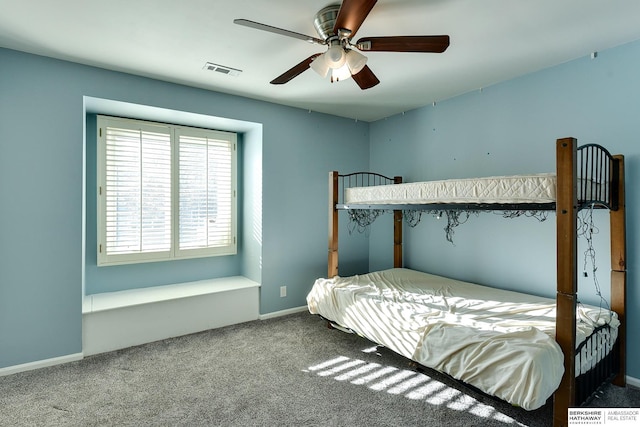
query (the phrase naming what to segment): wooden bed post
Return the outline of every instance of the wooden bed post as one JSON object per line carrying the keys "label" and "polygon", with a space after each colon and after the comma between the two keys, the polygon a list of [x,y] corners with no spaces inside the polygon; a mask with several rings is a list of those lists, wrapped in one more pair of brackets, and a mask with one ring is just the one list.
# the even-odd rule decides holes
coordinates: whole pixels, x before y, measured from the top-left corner
{"label": "wooden bed post", "polygon": [[[403,210],[394,210],[394,268],[403,268],[403,229],[402,225],[403,217]],[[402,183],[402,176],[394,176],[394,184],[398,184]]]}
{"label": "wooden bed post", "polygon": [[557,240],[557,274],[556,339],[562,350],[564,357],[564,365],[565,371],[558,389],[554,395],[554,426],[567,426],[568,414],[568,408],[575,406],[576,395],[575,364],[577,281],[577,168],[576,164],[577,152],[577,142],[575,138],[557,139],[556,152],[556,168],[557,188],[556,192]]}
{"label": "wooden bed post", "polygon": [[626,294],[626,224],[625,201],[625,183],[624,158],[621,154],[613,157],[618,164],[617,171],[612,171],[618,175],[618,209],[610,212],[611,266],[611,309],[617,313],[620,321],[620,325],[618,331],[618,340],[620,348],[619,357],[619,374],[614,378],[613,383],[619,386],[626,386]]}
{"label": "wooden bed post", "polygon": [[338,212],[336,208],[336,204],[338,201],[339,194],[338,187],[338,171],[329,172],[329,186],[328,233],[328,279],[338,275]]}

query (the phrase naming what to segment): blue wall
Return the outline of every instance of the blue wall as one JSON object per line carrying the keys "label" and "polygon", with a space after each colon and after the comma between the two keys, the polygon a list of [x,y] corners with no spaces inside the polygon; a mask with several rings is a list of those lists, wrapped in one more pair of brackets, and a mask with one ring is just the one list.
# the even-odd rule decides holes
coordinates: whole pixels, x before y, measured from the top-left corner
{"label": "blue wall", "polygon": [[[637,285],[640,256],[638,249],[638,216],[640,201],[635,185],[639,182],[640,150],[640,83],[640,41],[599,53],[596,59],[584,58],[502,83],[371,124],[371,169],[390,175],[403,175],[406,181],[547,172],[555,172],[555,140],[562,137],[576,137],[580,143],[596,142],[605,146],[614,154],[624,154],[626,162],[628,253],[628,375],[640,378],[640,298]],[[415,229],[405,228],[405,266],[504,288],[530,292],[545,296],[555,297],[555,213],[542,223],[532,218],[504,219],[496,215],[484,213],[477,217],[473,216],[456,230],[453,245],[444,240],[444,220],[426,216]],[[601,231],[595,238],[599,282],[606,297],[609,292],[609,226],[607,212],[595,212],[596,224]],[[391,267],[391,225],[374,223],[370,243],[370,269]],[[581,301],[598,304],[593,277],[581,278],[579,284]],[[582,240],[578,250],[580,270],[586,247]]]}
{"label": "blue wall", "polygon": [[[629,303],[628,374],[640,379],[640,344],[635,338],[640,332],[640,292],[633,285],[637,280],[638,193],[632,189],[639,180],[639,106],[640,42],[601,52],[594,61],[587,57],[370,124],[45,58],[0,48],[0,301],[0,368],[81,352],[81,306],[84,271],[84,135],[86,98],[103,99],[260,124],[262,147],[244,159],[261,172],[243,176],[262,191],[250,192],[251,201],[243,203],[244,236],[257,236],[261,249],[244,250],[232,268],[261,280],[261,314],[302,306],[314,279],[327,274],[327,171],[373,170],[414,180],[553,171],[555,138],[573,136],[581,142],[598,142],[626,156],[627,176]],[[553,216],[542,224],[531,218],[505,220],[489,213],[471,219],[455,231],[454,245],[445,242],[442,221],[427,217],[414,229],[406,228],[405,249],[407,266],[502,287],[552,296],[555,289],[555,225]],[[391,266],[391,218],[381,218],[374,224],[369,238],[340,231],[340,273],[344,275]],[[606,214],[596,214],[601,231],[596,244],[603,288],[608,286],[608,226]],[[176,262],[172,280],[190,280],[192,266]],[[592,280],[581,281],[585,301],[594,301]],[[279,286],[288,285],[288,297],[279,298]],[[329,140],[324,137],[326,128],[341,137]]]}
{"label": "blue wall", "polygon": [[[262,251],[243,251],[239,262],[219,268],[238,269],[261,282],[260,309],[263,314],[306,305],[305,297],[316,278],[327,275],[327,172],[332,169],[359,170],[367,167],[369,136],[367,123],[320,114],[46,58],[0,48],[0,266],[0,368],[81,352],[81,312],[84,272],[84,139],[87,99],[110,100],[171,111],[181,120],[183,112],[259,124],[262,129],[261,148],[246,158],[248,163],[261,169],[261,177],[246,173],[244,178],[263,188],[250,195],[263,198],[261,206],[249,203],[250,212],[242,212],[245,224],[256,214],[261,217],[246,227],[260,227]],[[350,249],[344,259],[355,268],[366,268],[368,249],[366,238],[356,238],[344,243]],[[170,267],[171,280],[192,280],[194,263],[178,262]],[[149,285],[149,275],[137,268],[133,274],[137,286]],[[121,272],[112,278],[114,287],[131,277]],[[326,140],[323,129],[331,129],[338,138]],[[279,288],[288,285],[287,298],[279,298]],[[211,276],[220,274],[212,261]],[[253,236],[256,231],[243,229],[242,233]]]}

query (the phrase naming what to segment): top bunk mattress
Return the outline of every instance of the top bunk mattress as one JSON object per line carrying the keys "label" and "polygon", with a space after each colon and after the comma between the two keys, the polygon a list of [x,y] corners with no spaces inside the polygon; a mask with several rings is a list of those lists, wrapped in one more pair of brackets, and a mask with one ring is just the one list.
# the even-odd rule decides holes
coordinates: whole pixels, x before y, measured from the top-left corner
{"label": "top bunk mattress", "polygon": [[346,188],[344,195],[345,204],[420,204],[443,203],[500,203],[509,204],[532,203],[552,203],[556,201],[556,175],[552,173],[510,176],[497,176],[480,178],[454,179],[363,187],[356,187]]}

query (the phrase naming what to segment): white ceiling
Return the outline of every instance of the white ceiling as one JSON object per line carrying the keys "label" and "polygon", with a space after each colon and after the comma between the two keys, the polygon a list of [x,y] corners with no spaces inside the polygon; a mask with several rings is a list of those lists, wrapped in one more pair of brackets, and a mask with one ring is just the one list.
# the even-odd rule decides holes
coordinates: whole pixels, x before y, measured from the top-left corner
{"label": "white ceiling", "polygon": [[[640,39],[640,0],[379,0],[354,38],[373,36],[449,34],[451,45],[443,54],[367,52],[368,64],[382,83],[363,92],[351,79],[332,84],[309,69],[285,85],[270,85],[270,81],[312,54],[322,52],[327,48],[300,40],[233,24],[233,19],[242,18],[317,37],[313,24],[315,13],[334,1],[328,0],[47,0],[0,0],[0,46],[37,54],[188,85],[366,121],[372,121],[484,87],[511,78]],[[237,78],[202,69],[207,61],[243,70]]]}

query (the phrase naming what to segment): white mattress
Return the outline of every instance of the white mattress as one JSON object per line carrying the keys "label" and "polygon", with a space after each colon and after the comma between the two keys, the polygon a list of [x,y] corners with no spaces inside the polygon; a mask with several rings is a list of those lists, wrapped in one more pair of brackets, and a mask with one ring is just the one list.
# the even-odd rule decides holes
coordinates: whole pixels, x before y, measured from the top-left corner
{"label": "white mattress", "polygon": [[[555,300],[491,288],[406,269],[391,269],[347,278],[317,279],[307,298],[309,311],[353,330],[365,337],[425,366],[444,372],[485,392],[528,410],[540,408],[559,386],[564,369],[562,352],[555,340]],[[578,311],[577,342],[582,342],[597,326],[608,322],[617,329],[619,323],[615,314],[598,308],[580,306]]]}
{"label": "white mattress", "polygon": [[556,179],[555,174],[535,174],[533,175],[501,176],[467,179],[457,179],[363,187],[354,187],[345,189],[345,204],[355,203],[370,204],[394,204],[403,203],[410,204],[433,203],[537,203],[556,202]]}

